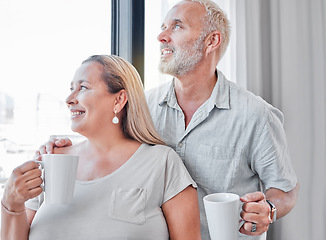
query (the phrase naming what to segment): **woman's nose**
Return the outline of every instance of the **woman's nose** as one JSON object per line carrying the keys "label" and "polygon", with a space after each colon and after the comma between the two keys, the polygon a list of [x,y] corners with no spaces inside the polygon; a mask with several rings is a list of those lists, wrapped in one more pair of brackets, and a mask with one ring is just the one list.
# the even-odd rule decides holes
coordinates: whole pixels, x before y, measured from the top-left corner
{"label": "woman's nose", "polygon": [[72,91],[68,96],[66,99],[66,103],[68,106],[74,104],[78,103],[77,102],[76,95],[75,91]]}

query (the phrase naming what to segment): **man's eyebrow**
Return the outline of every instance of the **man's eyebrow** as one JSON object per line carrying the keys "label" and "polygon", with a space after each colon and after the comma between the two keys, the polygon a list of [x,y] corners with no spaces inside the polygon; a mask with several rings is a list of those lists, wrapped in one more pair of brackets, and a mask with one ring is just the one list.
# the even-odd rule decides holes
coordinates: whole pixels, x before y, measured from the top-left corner
{"label": "man's eyebrow", "polygon": [[174,19],[173,22],[176,23],[182,23],[184,22],[180,19]]}
{"label": "man's eyebrow", "polygon": [[78,83],[89,82],[87,80],[81,79],[82,80],[78,80]]}
{"label": "man's eyebrow", "polygon": [[[172,22],[174,24],[178,23],[182,23],[184,22],[180,19],[173,19]],[[161,29],[165,27],[164,26],[167,24],[163,23],[161,26]]]}

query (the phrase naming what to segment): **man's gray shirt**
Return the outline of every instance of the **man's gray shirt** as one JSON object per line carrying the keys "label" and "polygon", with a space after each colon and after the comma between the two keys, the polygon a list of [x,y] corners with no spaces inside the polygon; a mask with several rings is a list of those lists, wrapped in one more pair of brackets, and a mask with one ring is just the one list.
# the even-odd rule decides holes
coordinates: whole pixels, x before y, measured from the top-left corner
{"label": "man's gray shirt", "polygon": [[[274,188],[280,189],[287,192],[295,187],[297,180],[290,161],[285,133],[283,126],[283,116],[281,112],[254,94],[227,80],[221,72],[217,70],[218,80],[209,99],[195,112],[187,128],[185,128],[185,120],[183,112],[178,104],[175,93],[173,80],[147,92],[146,96],[152,118],[155,126],[163,140],[179,154],[190,174],[198,186],[198,197],[200,208],[202,239],[209,239],[209,236],[203,202],[203,197],[208,194],[220,192],[231,192],[242,196],[248,193]],[[261,238],[249,237],[247,239],[265,239],[265,234]],[[241,234],[241,239],[246,237]]]}

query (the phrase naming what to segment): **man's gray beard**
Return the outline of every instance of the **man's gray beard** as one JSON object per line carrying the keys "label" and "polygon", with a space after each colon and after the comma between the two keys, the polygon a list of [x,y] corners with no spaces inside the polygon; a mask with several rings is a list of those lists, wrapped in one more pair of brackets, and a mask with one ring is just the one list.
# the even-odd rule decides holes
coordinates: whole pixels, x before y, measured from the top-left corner
{"label": "man's gray beard", "polygon": [[174,76],[182,76],[186,74],[195,68],[198,63],[202,60],[203,56],[203,42],[204,36],[200,35],[199,37],[192,46],[186,43],[177,51],[176,52],[174,48],[172,49],[174,54],[174,55],[172,60],[168,62],[163,62],[165,61],[161,59],[160,63],[159,64],[159,69],[161,73],[168,74]]}

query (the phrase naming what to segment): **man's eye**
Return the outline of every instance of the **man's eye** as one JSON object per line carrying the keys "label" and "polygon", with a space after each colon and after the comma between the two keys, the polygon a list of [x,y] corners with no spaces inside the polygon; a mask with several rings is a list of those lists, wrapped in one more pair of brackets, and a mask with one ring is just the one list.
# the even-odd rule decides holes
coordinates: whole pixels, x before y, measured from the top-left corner
{"label": "man's eye", "polygon": [[180,29],[182,27],[178,24],[177,23],[174,27],[174,29]]}
{"label": "man's eye", "polygon": [[80,89],[82,90],[86,90],[89,89],[85,86],[80,86]]}

